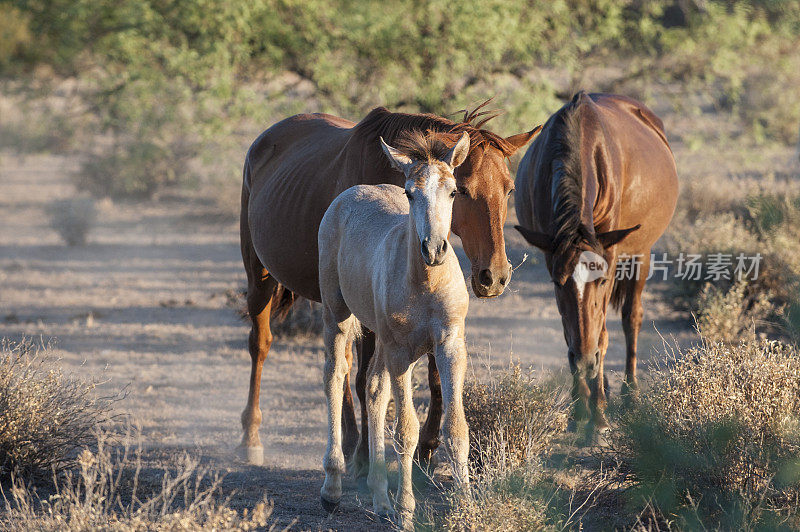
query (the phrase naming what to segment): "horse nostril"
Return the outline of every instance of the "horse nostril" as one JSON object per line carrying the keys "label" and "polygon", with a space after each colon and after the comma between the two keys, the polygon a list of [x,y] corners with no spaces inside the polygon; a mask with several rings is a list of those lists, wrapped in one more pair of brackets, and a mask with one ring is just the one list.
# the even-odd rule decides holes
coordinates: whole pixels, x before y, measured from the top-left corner
{"label": "horse nostril", "polygon": [[447,252],[448,248],[448,244],[447,240],[444,240],[441,246],[441,253],[443,254]]}
{"label": "horse nostril", "polygon": [[499,280],[499,284],[502,286],[506,286],[508,279],[507,277],[501,277]]}
{"label": "horse nostril", "polygon": [[484,286],[491,286],[493,283],[493,279],[491,271],[488,269],[484,269],[479,272],[478,279],[480,283]]}

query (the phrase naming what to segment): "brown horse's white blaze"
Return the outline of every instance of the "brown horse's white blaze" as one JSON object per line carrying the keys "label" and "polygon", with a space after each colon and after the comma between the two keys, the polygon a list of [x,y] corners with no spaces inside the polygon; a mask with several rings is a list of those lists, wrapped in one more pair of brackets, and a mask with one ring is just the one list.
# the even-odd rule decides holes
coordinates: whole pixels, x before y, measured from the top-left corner
{"label": "brown horse's white blaze", "polygon": [[433,355],[440,373],[444,410],[443,438],[452,459],[456,481],[467,485],[468,430],[463,409],[462,397],[467,355],[464,336],[468,299],[467,288],[456,256],[447,240],[457,188],[453,170],[466,158],[470,141],[466,132],[451,149],[442,141],[443,135],[417,133],[400,140],[399,150],[380,141],[388,158],[406,177],[405,189],[391,185],[355,186],[338,195],[326,212],[319,229],[319,276],[323,308],[326,354],[324,379],[328,408],[328,446],[324,457],[325,481],[320,491],[324,508],[333,512],[342,496],[341,480],[345,469],[341,427],[342,385],[347,368],[345,348],[359,332],[362,324],[375,332],[377,347],[367,375],[367,404],[369,431],[369,483],[373,498],[373,509],[379,516],[393,513],[388,493],[384,443],[384,425],[390,389],[396,405],[399,472],[397,502],[401,527],[413,530],[415,502],[412,487],[412,460],[418,441],[419,424],[412,400],[411,376],[416,361],[424,355]]}
{"label": "brown horse's white blaze", "polygon": [[[624,96],[580,93],[549,119],[521,162],[517,176],[516,210],[520,224],[517,228],[528,242],[544,251],[546,265],[553,281],[557,305],[561,314],[570,367],[573,374],[573,395],[576,400],[576,419],[591,413],[591,428],[603,430],[609,427],[604,414],[606,402],[604,374],[604,360],[608,344],[606,317],[608,306],[621,307],[626,343],[626,366],[624,392],[636,389],[636,349],[643,315],[641,297],[649,267],[650,249],[666,228],[672,216],[677,198],[677,176],[674,161],[659,119],[641,104]],[[640,258],[640,274],[634,279],[615,280],[617,260],[623,254]],[[588,274],[597,264],[604,268],[603,274]]]}
{"label": "brown horse's white blaze", "polygon": [[[478,297],[492,297],[501,294],[510,277],[502,230],[511,182],[505,160],[532,138],[537,130],[504,138],[481,128],[487,119],[479,108],[465,114],[463,122],[458,123],[430,114],[393,113],[383,108],[374,109],[358,124],[327,114],[306,114],[293,116],[275,124],[259,136],[249,149],[244,166],[241,212],[241,247],[248,283],[248,308],[252,323],[249,345],[252,362],[247,406],[242,414],[243,438],[240,452],[252,463],[261,463],[263,456],[258,432],[262,417],[259,405],[261,370],[271,345],[270,318],[285,315],[297,295],[319,302],[317,231],[325,210],[339,193],[354,185],[387,183],[402,185],[406,180],[404,174],[390,166],[380,147],[379,136],[390,144],[409,131],[431,131],[445,134],[452,144],[465,132],[470,136],[470,148],[467,160],[456,172],[457,187],[465,193],[457,194],[452,229],[460,238],[472,266],[473,290]],[[359,458],[365,461],[367,448],[365,397],[366,369],[372,354],[373,334],[366,330],[359,344],[359,371],[356,381],[356,389],[362,404],[362,431],[360,443],[348,373],[343,384],[345,405],[343,413],[345,453],[350,456],[359,442]],[[422,432],[420,450],[427,457],[437,445],[441,413],[438,372],[432,357],[429,364],[429,380],[432,393],[430,413]]]}

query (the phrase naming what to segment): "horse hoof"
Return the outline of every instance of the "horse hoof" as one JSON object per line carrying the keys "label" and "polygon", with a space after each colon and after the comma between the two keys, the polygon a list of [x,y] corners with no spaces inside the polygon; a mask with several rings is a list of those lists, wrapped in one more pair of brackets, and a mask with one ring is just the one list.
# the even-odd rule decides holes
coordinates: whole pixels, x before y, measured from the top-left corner
{"label": "horse hoof", "polygon": [[238,450],[239,456],[250,465],[255,466],[261,466],[264,462],[264,453],[263,446],[240,446]]}
{"label": "horse hoof", "polygon": [[323,496],[321,496],[321,503],[323,508],[328,514],[332,514],[338,509],[340,501],[333,502],[328,500]]}

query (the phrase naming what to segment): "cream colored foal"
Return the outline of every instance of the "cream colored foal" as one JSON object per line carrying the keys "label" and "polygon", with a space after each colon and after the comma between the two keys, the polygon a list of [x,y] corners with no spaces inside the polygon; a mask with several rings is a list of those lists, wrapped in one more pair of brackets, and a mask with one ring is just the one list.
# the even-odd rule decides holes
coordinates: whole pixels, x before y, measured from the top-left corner
{"label": "cream colored foal", "polygon": [[411,377],[414,364],[422,356],[433,352],[440,372],[444,405],[443,438],[454,466],[457,481],[467,485],[468,429],[463,411],[462,394],[467,357],[464,335],[468,301],[466,284],[456,256],[448,242],[454,198],[457,192],[453,171],[467,156],[470,138],[465,132],[451,149],[442,140],[450,135],[416,133],[400,140],[397,149],[380,142],[393,167],[406,175],[405,190],[394,185],[356,186],[341,193],[328,208],[319,229],[319,271],[323,309],[326,358],[323,380],[328,403],[328,446],[323,460],[326,477],[321,492],[323,507],[332,512],[341,499],[341,478],[345,470],[342,442],[341,414],[344,376],[349,370],[344,351],[363,325],[376,333],[376,352],[369,365],[367,387],[370,465],[368,479],[376,514],[388,516],[394,513],[388,496],[384,443],[384,424],[391,387],[396,405],[397,419],[396,434],[399,454],[398,517],[403,528],[412,527],[415,504],[412,488],[412,460],[418,440],[419,424],[412,401]]}

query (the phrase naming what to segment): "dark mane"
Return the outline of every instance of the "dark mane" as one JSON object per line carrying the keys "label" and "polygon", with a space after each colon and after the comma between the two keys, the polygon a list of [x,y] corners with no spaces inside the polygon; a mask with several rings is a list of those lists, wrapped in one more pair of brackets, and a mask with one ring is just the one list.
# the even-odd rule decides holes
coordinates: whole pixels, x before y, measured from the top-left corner
{"label": "dark mane", "polygon": [[582,221],[583,197],[583,184],[580,154],[581,132],[578,109],[581,97],[586,93],[582,91],[575,94],[571,101],[559,110],[554,117],[553,138],[549,147],[551,151],[553,220],[554,224],[554,246],[556,254],[562,254],[582,240],[587,241],[593,248],[600,246],[593,233],[587,230]]}
{"label": "dark mane", "polygon": [[505,156],[513,154],[516,149],[502,137],[490,131],[480,128],[487,122],[501,113],[497,110],[489,111],[480,111],[492,100],[487,100],[472,110],[464,112],[463,121],[458,123],[434,114],[394,113],[383,107],[375,108],[357,124],[352,128],[352,137],[361,139],[370,145],[374,143],[375,149],[379,149],[377,141],[378,137],[382,137],[390,145],[407,132],[416,130],[422,132],[430,131],[437,133],[453,134],[449,140],[450,146],[458,140],[458,133],[467,132],[470,137],[470,152],[485,144],[497,148]]}

